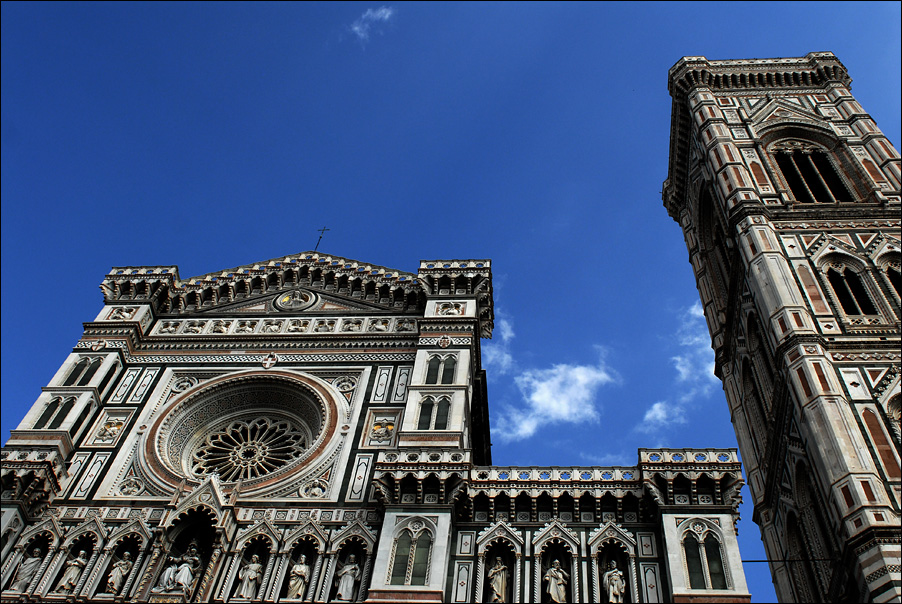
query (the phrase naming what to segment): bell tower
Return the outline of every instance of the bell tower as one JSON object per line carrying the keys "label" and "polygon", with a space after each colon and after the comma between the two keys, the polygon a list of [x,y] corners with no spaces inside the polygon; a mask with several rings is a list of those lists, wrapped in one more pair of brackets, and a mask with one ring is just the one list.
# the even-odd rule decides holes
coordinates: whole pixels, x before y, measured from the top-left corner
{"label": "bell tower", "polygon": [[798,58],[722,61],[684,56],[669,72],[669,90],[673,99],[669,170],[663,189],[664,206],[683,231],[716,356],[716,373],[723,382],[755,506],[754,519],[760,527],[780,601],[898,601],[902,593],[900,577],[900,315],[900,161],[898,152],[850,93],[851,80],[843,64],[829,51]]}

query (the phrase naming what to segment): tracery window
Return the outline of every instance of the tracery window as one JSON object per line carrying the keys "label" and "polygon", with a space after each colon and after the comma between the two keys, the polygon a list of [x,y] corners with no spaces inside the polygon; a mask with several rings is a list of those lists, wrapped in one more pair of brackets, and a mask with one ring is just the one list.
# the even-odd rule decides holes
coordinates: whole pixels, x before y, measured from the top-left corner
{"label": "tracery window", "polygon": [[[423,528],[415,538],[413,532],[408,528],[404,528],[396,539],[391,568],[390,585],[426,585],[428,581],[428,572],[433,540],[431,533]],[[422,522],[415,521],[411,524],[411,528],[422,528]]]}
{"label": "tracery window", "polygon": [[792,195],[798,203],[835,203],[850,202],[852,198],[837,171],[826,150],[810,143],[797,140],[784,140],[771,147],[774,158]]}
{"label": "tracery window", "polygon": [[417,427],[418,430],[427,430],[431,429],[440,430],[447,430],[451,403],[449,397],[441,397],[437,402],[431,397],[425,397],[420,405],[420,410]]}
{"label": "tracery window", "polygon": [[692,525],[692,530],[685,532],[682,543],[690,589],[710,589],[723,590],[730,589],[724,562],[722,543],[712,530],[705,531],[705,526],[700,522],[695,521]]}
{"label": "tracery window", "polygon": [[450,384],[454,383],[454,377],[456,366],[456,357],[453,355],[434,355],[428,360],[425,384]]}
{"label": "tracery window", "polygon": [[833,262],[826,271],[826,276],[843,311],[847,315],[876,315],[878,312],[859,273],[843,262]]}
{"label": "tracery window", "polygon": [[63,384],[63,386],[87,386],[103,362],[103,359],[99,357],[84,357],[75,364]]}

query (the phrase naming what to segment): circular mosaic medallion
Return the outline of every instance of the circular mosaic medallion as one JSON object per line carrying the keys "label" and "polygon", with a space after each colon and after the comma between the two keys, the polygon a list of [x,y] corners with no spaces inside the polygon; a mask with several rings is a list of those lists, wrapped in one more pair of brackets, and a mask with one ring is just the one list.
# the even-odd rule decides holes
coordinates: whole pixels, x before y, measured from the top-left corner
{"label": "circular mosaic medallion", "polygon": [[275,306],[281,310],[288,311],[297,311],[306,309],[312,306],[316,301],[315,293],[301,290],[293,290],[295,291],[286,292],[279,296],[275,301]]}

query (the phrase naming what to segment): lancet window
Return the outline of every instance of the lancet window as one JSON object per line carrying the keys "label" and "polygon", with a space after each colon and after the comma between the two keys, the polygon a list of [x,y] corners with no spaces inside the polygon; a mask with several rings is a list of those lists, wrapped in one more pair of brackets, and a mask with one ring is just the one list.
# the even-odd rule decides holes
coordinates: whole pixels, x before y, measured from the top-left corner
{"label": "lancet window", "polygon": [[860,273],[855,271],[852,267],[842,262],[835,262],[830,264],[826,270],[826,277],[832,288],[837,301],[846,315],[876,315],[878,312],[872,300]]}
{"label": "lancet window", "polygon": [[712,530],[706,530],[706,526],[699,521],[695,521],[684,535],[682,542],[686,570],[688,575],[690,589],[710,589],[723,590],[730,589],[725,568],[722,543]]}
{"label": "lancet window", "polygon": [[441,397],[437,401],[432,397],[425,397],[420,405],[420,412],[417,427],[418,430],[427,430],[431,429],[440,430],[447,430],[451,403],[449,397]]}
{"label": "lancet window", "polygon": [[[433,541],[432,535],[429,530],[424,529],[421,522],[413,521],[408,528],[403,528],[396,539],[391,567],[390,585],[426,585],[428,581],[428,573]],[[420,531],[415,535],[413,531],[418,529]]]}
{"label": "lancet window", "polygon": [[63,386],[86,386],[91,380],[96,373],[103,361],[101,357],[85,357],[78,361],[72,369],[63,384]]}
{"label": "lancet window", "polygon": [[454,383],[454,377],[457,361],[454,355],[434,355],[429,358],[427,365],[426,384],[450,384]]}
{"label": "lancet window", "polygon": [[42,414],[34,425],[34,429],[58,429],[70,412],[76,401],[76,397],[69,397],[65,398],[59,397],[55,397],[50,401]]}
{"label": "lancet window", "polygon": [[851,196],[826,151],[822,148],[806,142],[795,140],[786,140],[778,143],[771,148],[775,160],[794,199],[799,203],[839,203],[851,201]]}

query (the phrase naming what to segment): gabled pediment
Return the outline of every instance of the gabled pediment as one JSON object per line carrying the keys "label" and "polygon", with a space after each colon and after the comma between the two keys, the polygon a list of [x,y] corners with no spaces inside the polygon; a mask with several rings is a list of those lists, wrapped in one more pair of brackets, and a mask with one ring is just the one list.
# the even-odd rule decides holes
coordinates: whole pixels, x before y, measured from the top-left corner
{"label": "gabled pediment", "polygon": [[293,315],[340,313],[345,312],[363,313],[384,312],[388,309],[377,303],[353,299],[334,292],[317,291],[313,288],[293,286],[287,286],[277,293],[268,293],[249,296],[248,298],[232,302],[224,302],[194,310],[198,314],[242,314],[246,313],[277,314],[289,313]]}
{"label": "gabled pediment", "polygon": [[535,550],[538,551],[549,541],[562,541],[566,543],[571,547],[573,552],[578,551],[579,541],[575,534],[561,522],[559,520],[555,520],[550,523],[547,523],[544,528],[537,533],[532,542]]}
{"label": "gabled pediment", "polygon": [[789,99],[777,98],[762,104],[755,106],[750,117],[753,123],[757,125],[774,121],[799,120],[819,122],[823,121],[822,117],[814,113],[803,107],[798,103],[793,103]]}
{"label": "gabled pediment", "polygon": [[375,551],[376,536],[372,530],[371,530],[358,519],[355,519],[339,530],[333,537],[330,546],[330,553],[336,553],[347,540],[357,540],[363,544],[369,555]]}
{"label": "gabled pediment", "polygon": [[612,522],[607,522],[590,533],[588,541],[589,550],[594,554],[607,542],[615,542],[621,545],[627,552],[631,556],[635,554],[636,542],[635,538],[628,532],[620,526]]}
{"label": "gabled pediment", "polygon": [[114,543],[120,539],[132,534],[139,536],[141,540],[142,547],[152,540],[152,534],[145,525],[144,523],[135,518],[126,524],[113,530],[109,536],[109,542]]}
{"label": "gabled pediment", "polygon": [[263,537],[269,540],[271,548],[281,540],[279,532],[272,524],[269,519],[264,519],[259,521],[255,524],[243,531],[239,532],[236,547],[238,551],[242,550],[247,542],[258,537]]}
{"label": "gabled pediment", "polygon": [[80,537],[87,534],[94,534],[96,538],[96,543],[102,543],[107,534],[108,530],[100,520],[98,515],[94,515],[69,531],[66,537],[64,547],[68,547],[76,540]]}
{"label": "gabled pediment", "polygon": [[62,538],[65,532],[54,515],[49,514],[45,514],[44,519],[37,523],[25,529],[19,539],[19,543],[27,543],[42,533],[49,533],[52,537],[51,546],[57,546],[59,542]]}
{"label": "gabled pediment", "polygon": [[211,474],[206,477],[201,484],[196,487],[176,504],[175,508],[169,516],[167,524],[171,526],[182,515],[194,509],[205,509],[212,513],[218,522],[221,517],[222,509],[226,506],[228,501],[223,492],[217,475]]}
{"label": "gabled pediment", "polygon": [[483,554],[489,546],[489,545],[497,540],[506,540],[515,546],[515,551],[521,552],[523,548],[524,542],[518,531],[514,531],[506,521],[499,520],[479,533],[477,540],[477,549],[479,554]]}
{"label": "gabled pediment", "polygon": [[296,546],[298,542],[304,539],[311,539],[315,541],[318,553],[323,553],[328,542],[328,535],[318,523],[308,519],[306,523],[289,533],[284,540],[286,551],[288,551]]}

